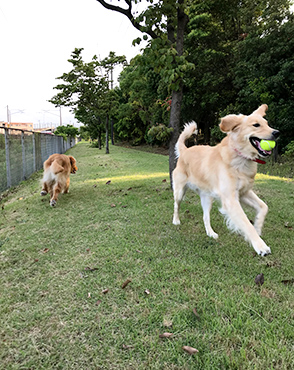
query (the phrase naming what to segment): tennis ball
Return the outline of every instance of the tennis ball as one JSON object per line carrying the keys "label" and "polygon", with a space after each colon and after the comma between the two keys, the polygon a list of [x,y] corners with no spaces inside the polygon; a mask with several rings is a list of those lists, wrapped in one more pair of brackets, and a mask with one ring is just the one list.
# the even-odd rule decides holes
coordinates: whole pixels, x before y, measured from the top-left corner
{"label": "tennis ball", "polygon": [[265,140],[261,140],[260,142],[260,146],[263,150],[268,151],[272,150],[275,146],[276,145],[275,141]]}

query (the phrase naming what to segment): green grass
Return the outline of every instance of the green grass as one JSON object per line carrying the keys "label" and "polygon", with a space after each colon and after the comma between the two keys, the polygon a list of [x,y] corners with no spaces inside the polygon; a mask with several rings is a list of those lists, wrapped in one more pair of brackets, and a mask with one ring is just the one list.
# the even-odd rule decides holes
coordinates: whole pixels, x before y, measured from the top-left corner
{"label": "green grass", "polygon": [[[111,147],[109,156],[81,142],[68,152],[77,159],[78,172],[71,176],[70,193],[59,197],[56,209],[49,207],[49,197],[39,197],[41,172],[3,196],[0,206],[0,271],[1,275],[0,314],[0,369],[266,369],[294,369],[294,285],[281,283],[294,278],[293,234],[294,222],[294,181],[267,175],[258,175],[254,189],[270,208],[264,227],[263,235],[273,254],[264,258],[256,256],[253,249],[238,235],[229,233],[215,203],[212,212],[212,224],[220,238],[216,242],[205,235],[199,198],[194,193],[188,192],[180,210],[181,226],[172,225],[173,199],[168,177],[168,157],[121,147]],[[253,280],[259,272],[264,274],[265,282],[260,288]],[[182,350],[185,345],[197,348],[199,352],[191,356]],[[173,332],[173,337],[166,339],[158,338],[164,332]],[[128,278],[132,281],[122,290],[122,285]],[[246,210],[251,219],[253,215],[250,210]],[[192,312],[195,307],[198,315]]]}

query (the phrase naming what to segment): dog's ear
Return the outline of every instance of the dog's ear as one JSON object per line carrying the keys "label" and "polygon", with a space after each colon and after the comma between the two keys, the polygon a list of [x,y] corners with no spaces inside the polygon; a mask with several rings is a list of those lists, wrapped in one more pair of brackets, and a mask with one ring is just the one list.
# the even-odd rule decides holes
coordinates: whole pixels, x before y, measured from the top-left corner
{"label": "dog's ear", "polygon": [[267,104],[264,104],[262,105],[256,110],[251,114],[257,114],[262,116],[262,117],[266,115],[266,112],[268,108]]}
{"label": "dog's ear", "polygon": [[69,156],[69,159],[72,166],[75,165],[76,161],[74,157],[73,156]]}
{"label": "dog's ear", "polygon": [[229,115],[222,118],[219,126],[221,131],[225,133],[227,133],[234,130],[235,129],[242,123],[243,115],[235,115],[231,114],[233,115]]}

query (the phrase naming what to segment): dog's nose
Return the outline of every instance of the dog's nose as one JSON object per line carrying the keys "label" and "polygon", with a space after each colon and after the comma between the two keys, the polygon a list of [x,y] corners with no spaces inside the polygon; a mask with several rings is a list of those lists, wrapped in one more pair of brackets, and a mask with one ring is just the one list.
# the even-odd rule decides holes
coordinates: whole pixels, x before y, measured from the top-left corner
{"label": "dog's nose", "polygon": [[272,136],[276,139],[279,137],[280,133],[278,130],[274,130],[272,133]]}

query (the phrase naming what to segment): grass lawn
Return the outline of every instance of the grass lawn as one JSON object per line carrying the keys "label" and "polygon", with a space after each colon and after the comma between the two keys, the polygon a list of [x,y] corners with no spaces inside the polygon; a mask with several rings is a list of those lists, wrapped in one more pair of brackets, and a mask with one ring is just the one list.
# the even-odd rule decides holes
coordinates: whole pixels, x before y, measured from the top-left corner
{"label": "grass lawn", "polygon": [[[255,191],[270,206],[263,230],[263,238],[271,248],[272,255],[262,258],[239,235],[229,232],[215,203],[211,215],[212,226],[219,235],[218,242],[206,237],[199,198],[194,193],[188,192],[180,210],[181,226],[172,226],[173,200],[168,177],[168,157],[127,148],[111,146],[109,156],[83,142],[69,151],[77,160],[78,172],[71,176],[70,193],[59,197],[56,208],[49,207],[49,196],[40,197],[42,171],[4,196],[0,204],[0,369],[258,369],[294,369],[294,181],[262,174],[257,176]],[[190,346],[200,351],[192,356],[183,350],[182,346]],[[255,276],[264,273],[264,285],[255,285]],[[174,334],[168,338],[159,337],[166,332]],[[246,208],[250,219],[254,214]],[[122,289],[127,279],[132,280]]]}

